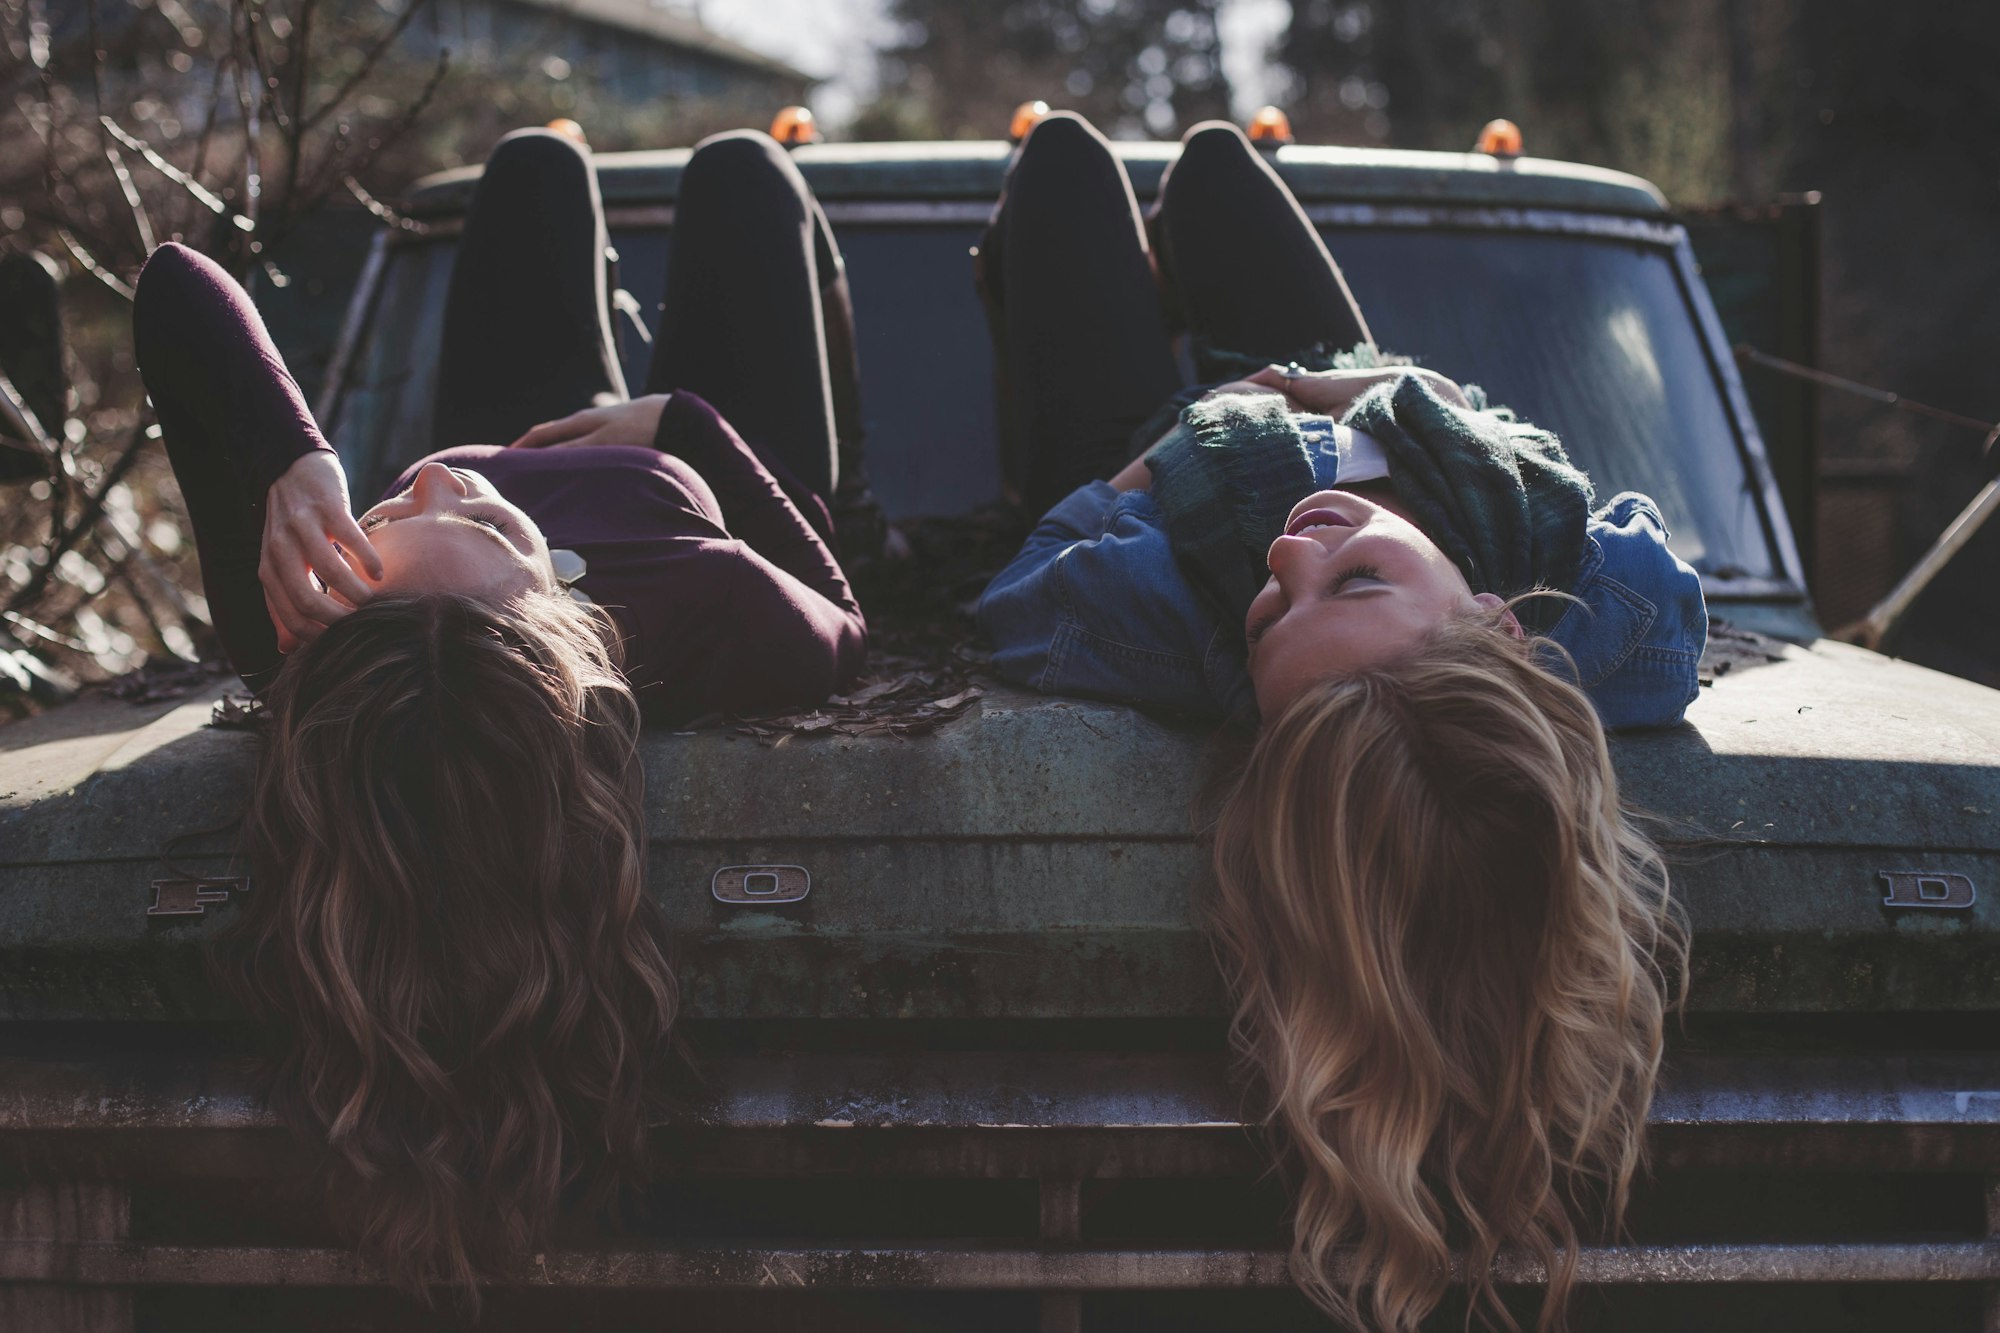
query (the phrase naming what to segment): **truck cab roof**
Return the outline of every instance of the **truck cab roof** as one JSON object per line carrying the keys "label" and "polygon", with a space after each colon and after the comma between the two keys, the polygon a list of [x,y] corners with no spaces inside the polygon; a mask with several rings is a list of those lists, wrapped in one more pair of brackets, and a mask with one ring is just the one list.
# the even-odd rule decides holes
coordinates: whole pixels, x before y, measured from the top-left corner
{"label": "truck cab roof", "polygon": [[[1443,204],[1458,207],[1577,209],[1604,215],[1666,219],[1670,213],[1661,192],[1643,178],[1603,168],[1548,159],[1393,149],[1289,145],[1265,151],[1300,200],[1339,200],[1354,204]],[[792,150],[793,158],[823,202],[865,199],[926,201],[968,200],[990,206],[997,194],[1014,146],[1005,140],[928,142],[808,144]],[[595,154],[606,205],[656,202],[673,197],[691,148]],[[408,215],[417,219],[461,215],[481,168],[463,167],[427,176],[413,186],[405,202]],[[1179,144],[1121,140],[1113,144],[1139,196],[1152,196],[1166,167],[1179,155]]]}

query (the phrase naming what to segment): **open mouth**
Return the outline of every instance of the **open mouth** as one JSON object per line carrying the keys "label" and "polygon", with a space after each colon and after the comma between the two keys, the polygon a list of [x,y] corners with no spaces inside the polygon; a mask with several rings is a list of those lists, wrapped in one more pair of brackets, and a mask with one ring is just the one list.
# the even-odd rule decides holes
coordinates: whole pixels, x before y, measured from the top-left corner
{"label": "open mouth", "polygon": [[1352,521],[1330,508],[1314,508],[1294,517],[1286,527],[1286,535],[1298,536],[1321,527],[1356,527]]}

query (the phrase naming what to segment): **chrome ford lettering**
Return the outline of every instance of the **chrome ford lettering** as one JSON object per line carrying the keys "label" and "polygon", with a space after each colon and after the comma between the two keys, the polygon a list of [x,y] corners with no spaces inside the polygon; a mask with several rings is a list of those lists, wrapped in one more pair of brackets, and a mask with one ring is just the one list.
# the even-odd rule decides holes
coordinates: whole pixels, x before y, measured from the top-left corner
{"label": "chrome ford lettering", "polygon": [[1969,877],[1961,874],[1925,871],[1879,871],[1878,875],[1887,885],[1888,891],[1883,900],[1883,906],[1902,908],[1941,909],[1964,909],[1972,907],[1976,901],[1976,889]]}
{"label": "chrome ford lettering", "polygon": [[150,917],[203,917],[210,905],[226,902],[232,892],[247,890],[247,880],[240,877],[215,878],[173,878],[152,881],[154,901],[145,914]]}

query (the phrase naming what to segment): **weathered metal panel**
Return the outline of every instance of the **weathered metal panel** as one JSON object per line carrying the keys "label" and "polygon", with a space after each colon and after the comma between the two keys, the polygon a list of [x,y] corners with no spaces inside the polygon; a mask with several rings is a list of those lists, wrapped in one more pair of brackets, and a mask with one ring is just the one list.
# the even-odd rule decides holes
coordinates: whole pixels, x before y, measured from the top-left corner
{"label": "weathered metal panel", "polygon": [[[742,1018],[1050,1018],[1211,1016],[1224,1009],[1211,959],[1194,917],[1208,875],[1190,813],[1211,757],[1209,737],[1120,708],[995,690],[965,718],[924,739],[812,738],[773,748],[727,731],[646,735],[651,887],[680,936],[689,1015]],[[1686,728],[1613,738],[1628,798],[1655,813],[1695,935],[1693,1008],[1714,1011],[2000,1009],[1994,898],[2000,887],[2000,694],[1840,645],[1823,644],[1731,670],[1695,704]],[[0,730],[0,1010],[11,1018],[207,1017],[217,1012],[201,975],[200,945],[232,907],[198,917],[148,918],[152,881],[171,875],[241,875],[227,853],[227,826],[246,794],[254,737],[207,728],[208,700],[152,710],[100,699]],[[710,892],[718,868],[749,863],[803,866],[814,891],[794,905],[722,904]],[[1884,872],[1953,873],[1973,887],[1971,905],[1939,909],[1886,906]]]}
{"label": "weathered metal panel", "polygon": [[[1291,1284],[1285,1254],[1272,1250],[1223,1249],[985,1248],[967,1245],[892,1247],[682,1247],[547,1253],[532,1267],[493,1279],[494,1288],[765,1289],[787,1287],[857,1290],[1178,1290],[1285,1287]],[[2000,1241],[1589,1247],[1580,1251],[1577,1278],[1584,1285],[1659,1285],[1751,1283],[1973,1282],[2000,1280]],[[0,1240],[0,1282],[128,1286],[384,1286],[384,1274],[345,1250]],[[1493,1279],[1506,1286],[1546,1283],[1546,1269],[1525,1255],[1505,1254],[1494,1264]],[[1342,1251],[1329,1267],[1336,1282],[1352,1268],[1353,1255]]]}
{"label": "weathered metal panel", "polygon": [[[1036,696],[995,686],[967,717],[926,738],[825,738],[772,747],[726,730],[646,734],[650,836],[665,843],[933,841],[1185,841],[1193,803],[1212,757],[1208,732],[1168,725],[1119,706]],[[1807,649],[1779,648],[1777,661],[1737,665],[1694,703],[1686,727],[1611,738],[1627,797],[1668,821],[1658,832],[1668,844],[1986,853],[2000,848],[2000,692],[1843,645],[1822,642]],[[158,859],[164,843],[230,816],[244,796],[253,738],[206,727],[211,699],[201,696],[169,709],[98,699],[0,730],[0,866]],[[1090,911],[1088,893],[1069,899],[1075,910]]]}
{"label": "weathered metal panel", "polygon": [[[35,1237],[56,1246],[118,1242],[130,1234],[130,1196],[121,1185],[89,1180],[71,1180],[0,1183],[0,1238]],[[37,1333],[129,1333],[133,1326],[132,1293],[96,1284],[35,1284],[0,1284],[0,1329]]]}
{"label": "weathered metal panel", "polygon": [[[1139,1133],[1198,1131],[1237,1135],[1248,1129],[1245,1095],[1222,1052],[945,1052],[927,1051],[706,1057],[699,1087],[684,1095],[662,1127],[678,1133],[699,1129],[749,1132],[809,1130],[827,1133],[962,1131],[1063,1132],[1083,1129]],[[1987,1131],[2000,1129],[2000,1054],[1935,1051],[1901,1055],[1784,1056],[1687,1052],[1670,1057],[1648,1119],[1655,1131],[1892,1127]],[[234,1058],[169,1050],[94,1055],[0,1054],[0,1135],[255,1132],[277,1127],[247,1064]]]}

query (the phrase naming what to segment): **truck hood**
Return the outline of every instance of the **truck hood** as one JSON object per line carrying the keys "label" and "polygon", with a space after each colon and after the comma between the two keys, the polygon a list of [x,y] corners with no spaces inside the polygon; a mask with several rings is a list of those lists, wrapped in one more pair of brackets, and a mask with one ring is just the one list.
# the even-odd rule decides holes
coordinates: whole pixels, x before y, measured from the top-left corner
{"label": "truck hood", "polygon": [[[924,739],[808,737],[772,745],[728,730],[645,736],[651,889],[677,930],[687,1013],[713,1019],[1189,1018],[1225,1012],[1211,956],[1196,923],[1209,875],[1189,811],[1219,757],[1208,736],[1115,706],[990,689],[970,713]],[[1725,1013],[2000,1009],[2000,961],[1991,896],[2000,878],[2000,692],[1840,644],[1769,648],[1722,664],[1681,728],[1612,739],[1626,798],[1652,814],[1695,936],[1690,1007]],[[156,880],[245,874],[230,858],[230,828],[248,787],[255,737],[206,726],[218,692],[147,708],[100,697],[0,729],[0,1009],[11,1019],[203,1018],[222,1013],[202,976],[201,948],[249,885],[189,916],[148,916]],[[718,901],[718,871],[743,867],[801,867],[811,891],[795,903]]]}

